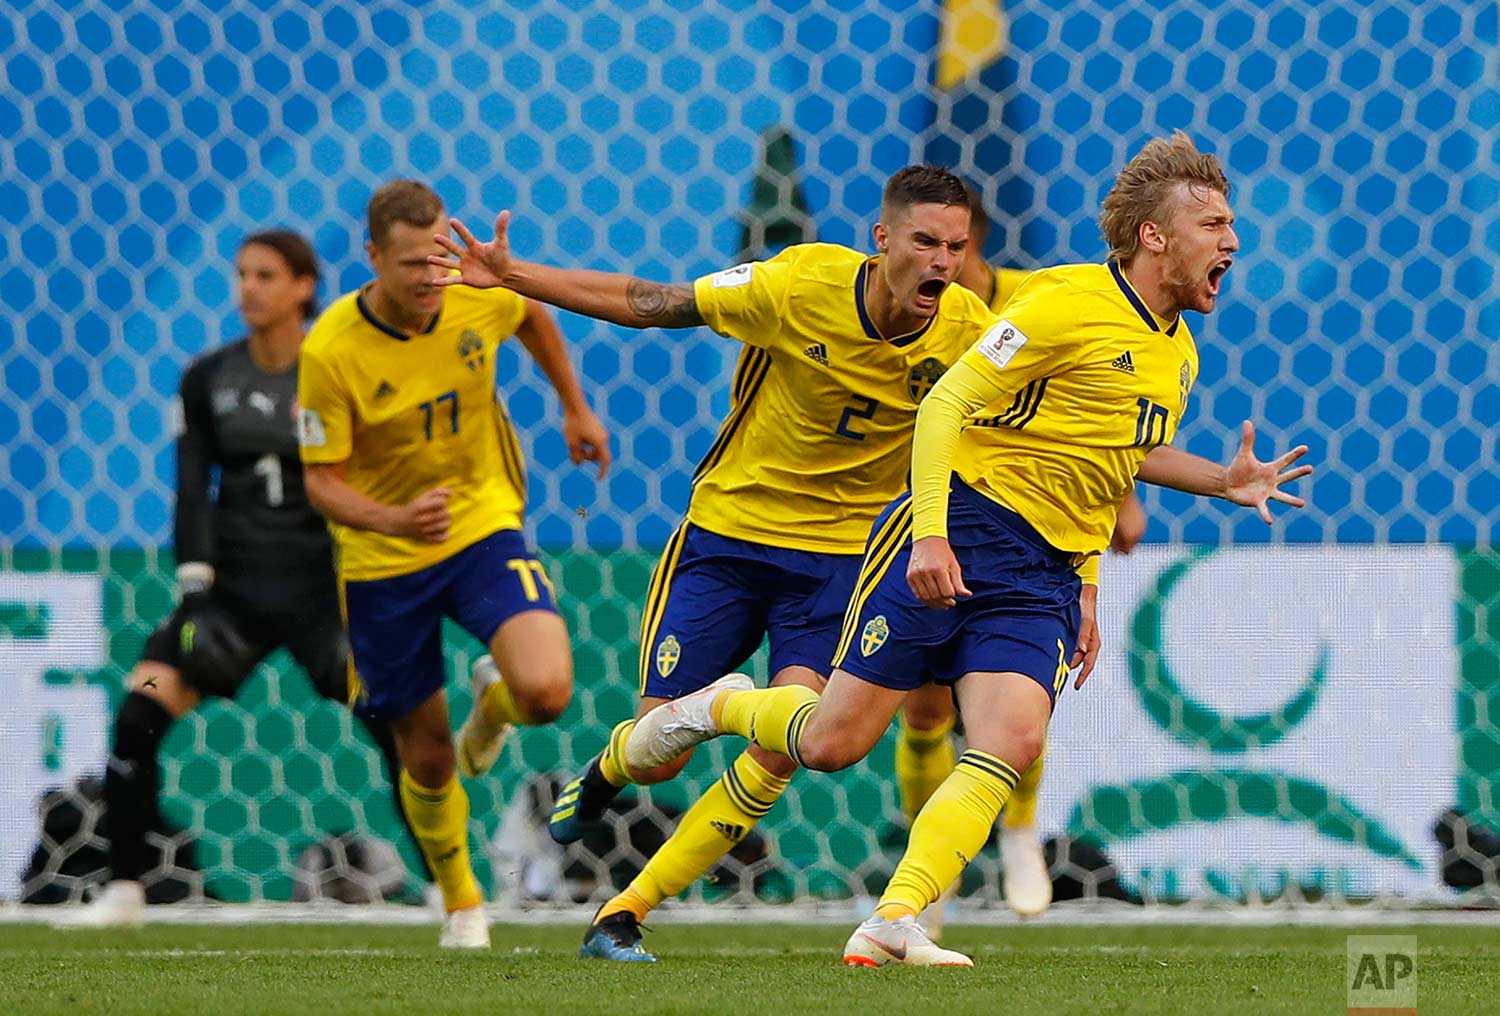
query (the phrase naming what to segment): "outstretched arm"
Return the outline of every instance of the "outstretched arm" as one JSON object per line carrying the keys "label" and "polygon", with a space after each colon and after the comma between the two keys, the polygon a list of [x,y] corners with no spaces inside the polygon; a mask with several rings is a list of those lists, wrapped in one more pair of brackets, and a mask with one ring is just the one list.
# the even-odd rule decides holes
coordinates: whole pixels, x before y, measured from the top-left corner
{"label": "outstretched arm", "polygon": [[462,244],[443,234],[434,238],[449,254],[428,256],[430,263],[459,272],[438,280],[438,285],[467,285],[482,289],[502,286],[530,298],[597,319],[629,327],[690,327],[703,324],[691,282],[670,284],[650,282],[632,276],[581,269],[564,269],[517,260],[511,256],[508,240],[509,210],[497,215],[494,240],[481,244],[459,219],[449,221]]}
{"label": "outstretched arm", "polygon": [[1282,489],[1284,485],[1311,474],[1315,469],[1311,464],[1288,468],[1309,451],[1307,445],[1301,445],[1268,462],[1257,460],[1253,450],[1255,431],[1250,420],[1242,423],[1242,439],[1237,454],[1227,467],[1195,455],[1166,446],[1157,447],[1147,454],[1138,473],[1138,480],[1198,495],[1222,498],[1242,506],[1253,507],[1267,524],[1273,523],[1268,501],[1274,500],[1299,508],[1307,504],[1304,499]]}
{"label": "outstretched arm", "polygon": [[525,317],[515,334],[545,374],[558,394],[563,408],[562,432],[568,447],[571,460],[576,464],[594,460],[599,466],[599,479],[604,478],[611,462],[608,431],[588,404],[570,360],[563,336],[551,314],[543,305],[533,300],[527,300]]}

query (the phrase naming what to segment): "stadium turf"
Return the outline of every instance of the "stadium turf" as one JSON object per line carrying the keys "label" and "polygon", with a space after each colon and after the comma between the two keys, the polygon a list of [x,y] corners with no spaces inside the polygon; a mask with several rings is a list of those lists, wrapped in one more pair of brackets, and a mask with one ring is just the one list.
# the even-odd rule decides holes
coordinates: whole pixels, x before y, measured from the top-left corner
{"label": "stadium turf", "polygon": [[362,1014],[576,1014],[721,1013],[906,1014],[1227,1013],[1326,1014],[1344,1012],[1345,936],[1353,934],[1416,934],[1419,1010],[1435,1014],[1493,1013],[1500,1009],[1500,927],[1340,928],[1107,927],[951,928],[947,943],[977,955],[974,970],[845,969],[838,960],[847,929],[833,926],[672,924],[665,919],[645,943],[663,957],[654,967],[577,960],[578,930],[567,926],[496,926],[490,953],[455,955],[435,948],[436,929],[358,925],[153,926],[138,932],[60,932],[32,925],[0,925],[0,1011],[28,1016],[98,1014]]}

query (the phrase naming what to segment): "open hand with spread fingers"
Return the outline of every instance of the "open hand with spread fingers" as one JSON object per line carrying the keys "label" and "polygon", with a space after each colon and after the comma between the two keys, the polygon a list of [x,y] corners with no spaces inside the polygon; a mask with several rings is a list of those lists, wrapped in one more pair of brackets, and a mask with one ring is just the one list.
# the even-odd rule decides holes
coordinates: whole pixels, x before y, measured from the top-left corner
{"label": "open hand with spread fingers", "polygon": [[1311,474],[1315,470],[1312,465],[1291,466],[1309,452],[1308,445],[1300,445],[1269,462],[1262,462],[1256,458],[1253,448],[1255,433],[1254,425],[1248,420],[1243,422],[1241,445],[1226,471],[1224,497],[1235,504],[1254,508],[1267,524],[1274,522],[1268,503],[1273,500],[1299,508],[1305,507],[1306,500],[1284,489],[1285,485]]}
{"label": "open hand with spread fingers", "polygon": [[433,238],[449,254],[428,256],[429,263],[458,272],[439,279],[436,284],[440,286],[465,285],[476,288],[492,288],[504,285],[512,261],[508,239],[508,226],[510,215],[509,210],[500,212],[495,221],[495,238],[482,244],[458,218],[450,219],[450,226],[463,245],[446,235],[437,235]]}

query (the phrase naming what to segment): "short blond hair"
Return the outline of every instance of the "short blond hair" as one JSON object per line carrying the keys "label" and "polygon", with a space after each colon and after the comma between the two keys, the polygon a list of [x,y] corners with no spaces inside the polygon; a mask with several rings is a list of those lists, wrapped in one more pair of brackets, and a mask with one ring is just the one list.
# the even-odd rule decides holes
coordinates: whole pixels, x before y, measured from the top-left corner
{"label": "short blond hair", "polygon": [[1103,203],[1099,224],[1109,248],[1110,259],[1127,264],[1140,251],[1140,226],[1149,221],[1162,223],[1170,193],[1177,183],[1185,183],[1192,187],[1208,187],[1229,197],[1230,185],[1215,155],[1200,152],[1187,134],[1178,129],[1170,138],[1154,138],[1121,170]]}

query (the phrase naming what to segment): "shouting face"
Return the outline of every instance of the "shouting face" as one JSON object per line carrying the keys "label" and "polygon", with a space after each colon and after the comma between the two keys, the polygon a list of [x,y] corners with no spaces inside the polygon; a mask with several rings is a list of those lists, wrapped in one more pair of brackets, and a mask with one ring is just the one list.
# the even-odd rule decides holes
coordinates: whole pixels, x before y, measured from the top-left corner
{"label": "shouting face", "polygon": [[1233,255],[1239,248],[1239,240],[1233,227],[1234,217],[1224,193],[1210,187],[1178,182],[1167,202],[1167,220],[1161,232],[1164,242],[1163,286],[1172,303],[1179,308],[1208,313],[1214,309],[1224,277],[1233,263]]}
{"label": "shouting face", "polygon": [[935,314],[944,291],[956,278],[963,265],[969,243],[970,212],[966,204],[923,203],[894,209],[887,219],[874,227],[875,243],[884,256],[882,268],[883,281],[889,291],[896,314],[905,319],[926,320]]}

